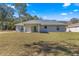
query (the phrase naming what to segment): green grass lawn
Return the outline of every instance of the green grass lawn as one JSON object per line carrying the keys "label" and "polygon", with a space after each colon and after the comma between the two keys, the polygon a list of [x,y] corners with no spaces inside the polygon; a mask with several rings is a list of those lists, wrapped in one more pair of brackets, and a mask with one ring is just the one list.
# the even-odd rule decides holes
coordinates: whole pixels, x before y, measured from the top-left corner
{"label": "green grass lawn", "polygon": [[79,46],[79,33],[75,33],[74,31],[74,33],[70,32],[58,32],[44,33],[18,33],[14,32],[12,33],[6,33],[0,34],[0,55],[20,55],[26,53],[25,50],[24,46],[23,45],[27,43],[29,44],[33,42],[43,41],[47,41],[58,42],[67,42],[72,44],[77,45]]}

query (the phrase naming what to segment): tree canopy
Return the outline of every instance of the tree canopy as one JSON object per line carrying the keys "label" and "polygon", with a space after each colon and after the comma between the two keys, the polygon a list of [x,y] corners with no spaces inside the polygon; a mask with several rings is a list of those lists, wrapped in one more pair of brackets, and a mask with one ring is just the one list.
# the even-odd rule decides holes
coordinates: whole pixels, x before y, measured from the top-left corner
{"label": "tree canopy", "polygon": [[79,23],[79,19],[77,18],[74,18],[70,19],[70,24]]}
{"label": "tree canopy", "polygon": [[[25,3],[12,3],[14,4],[1,3],[0,6],[0,29],[3,29],[1,30],[6,29],[4,30],[14,29],[15,27],[14,23],[15,25],[16,23],[25,21],[30,20],[34,20],[35,19],[36,20],[40,18],[36,16],[37,15],[33,16],[27,13],[27,4]],[[17,13],[19,17],[14,16],[15,13]],[[13,6],[14,6],[14,8],[10,7]],[[11,6],[8,6],[9,5]]]}

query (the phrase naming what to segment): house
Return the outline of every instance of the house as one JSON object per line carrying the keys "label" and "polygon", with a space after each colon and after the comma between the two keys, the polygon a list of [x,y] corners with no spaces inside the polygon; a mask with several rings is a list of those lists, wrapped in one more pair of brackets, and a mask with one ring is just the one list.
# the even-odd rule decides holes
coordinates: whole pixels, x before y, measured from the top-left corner
{"label": "house", "polygon": [[62,21],[48,20],[30,20],[28,21],[16,24],[16,32],[29,32],[27,33],[34,32],[65,32],[66,30],[66,26],[67,26],[66,22]]}
{"label": "house", "polygon": [[76,24],[71,24],[67,26],[66,32],[79,32],[79,23],[74,23]]}

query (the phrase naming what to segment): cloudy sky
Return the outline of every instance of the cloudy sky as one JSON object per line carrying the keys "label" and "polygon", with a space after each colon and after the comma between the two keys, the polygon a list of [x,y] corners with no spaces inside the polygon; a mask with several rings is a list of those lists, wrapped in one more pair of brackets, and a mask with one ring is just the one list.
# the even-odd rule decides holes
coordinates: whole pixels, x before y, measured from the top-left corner
{"label": "cloudy sky", "polygon": [[27,6],[27,12],[31,14],[32,15],[36,15],[45,19],[54,20],[70,20],[72,18],[79,18],[79,4],[77,3],[31,3],[27,4],[28,8]]}

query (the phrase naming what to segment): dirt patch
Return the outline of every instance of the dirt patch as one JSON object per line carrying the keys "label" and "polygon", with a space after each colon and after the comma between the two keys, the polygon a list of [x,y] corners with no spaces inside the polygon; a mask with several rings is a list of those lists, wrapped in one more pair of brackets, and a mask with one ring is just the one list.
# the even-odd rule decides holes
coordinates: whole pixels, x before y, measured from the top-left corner
{"label": "dirt patch", "polygon": [[63,55],[67,55],[76,56],[74,55],[78,56],[79,54],[79,46],[73,45],[69,43],[65,42],[49,42],[45,41],[42,41],[38,42],[34,42],[31,44],[24,44],[24,47],[28,52],[25,53],[30,56],[30,55],[35,56],[40,56],[38,55],[45,56],[49,56],[51,55],[54,56],[52,55],[56,56],[60,55],[61,56]]}

